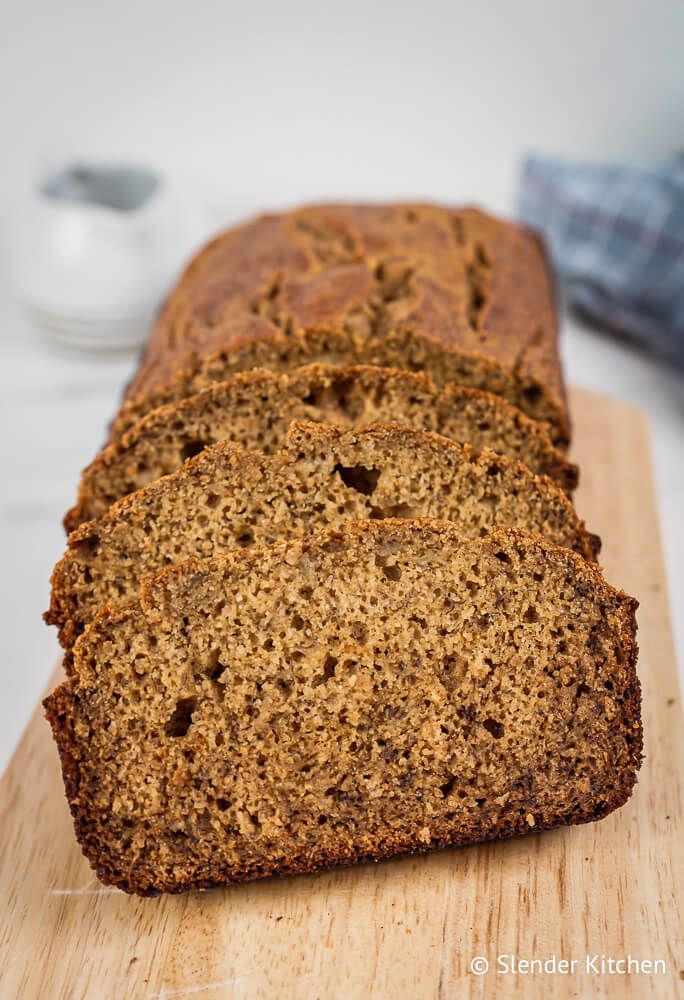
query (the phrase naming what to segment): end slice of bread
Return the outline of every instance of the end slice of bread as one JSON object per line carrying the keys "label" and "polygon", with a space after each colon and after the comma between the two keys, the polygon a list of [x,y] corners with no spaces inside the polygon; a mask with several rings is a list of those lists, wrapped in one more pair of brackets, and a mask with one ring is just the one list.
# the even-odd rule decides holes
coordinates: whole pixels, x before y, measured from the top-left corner
{"label": "end slice of bread", "polygon": [[206,887],[514,835],[601,818],[627,800],[635,782],[642,746],[633,600],[608,585],[597,568],[575,554],[519,532],[499,528],[484,538],[465,539],[450,523],[371,520],[307,539],[238,551],[222,559],[192,560],[146,581],[140,601],[125,609],[102,612],[76,644],[73,676],[44,702],[62,760],[66,790],[81,847],[102,881],[142,894]]}

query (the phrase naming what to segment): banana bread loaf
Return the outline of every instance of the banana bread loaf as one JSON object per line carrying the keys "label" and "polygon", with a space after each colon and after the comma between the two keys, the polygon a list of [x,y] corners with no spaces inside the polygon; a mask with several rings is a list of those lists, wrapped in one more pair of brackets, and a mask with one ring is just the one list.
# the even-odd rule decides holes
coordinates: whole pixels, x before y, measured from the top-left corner
{"label": "banana bread loaf", "polygon": [[137,596],[141,578],[189,557],[221,554],[230,548],[312,534],[326,527],[337,527],[347,520],[432,517],[453,521],[463,535],[477,537],[496,524],[524,528],[594,559],[600,540],[587,532],[568,499],[549,479],[534,476],[526,467],[488,451],[475,458],[470,450],[446,439],[399,425],[374,425],[364,430],[347,432],[326,424],[293,424],[284,449],[271,456],[247,451],[226,442],[209,447],[173,474],[161,479],[115,504],[99,522],[85,523],[69,537],[69,550],[53,571],[51,605],[45,620],[60,627],[60,640],[67,650],[102,606],[119,604]]}
{"label": "banana bread loaf", "polygon": [[597,568],[569,551],[520,532],[499,528],[483,538],[465,540],[449,523],[369,521],[304,540],[240,550],[222,559],[189,561],[146,581],[138,604],[101,614],[76,643],[73,675],[44,702],[61,756],[65,785],[81,847],[102,881],[142,895],[216,885],[503,837],[601,818],[625,802],[631,793],[641,756],[640,694],[635,669],[635,601],[610,587]]}
{"label": "banana bread loaf", "polygon": [[485,389],[503,396],[536,420],[549,423],[555,443],[568,443],[569,424],[559,362],[553,296],[545,252],[535,236],[521,227],[493,219],[477,210],[407,205],[315,206],[280,215],[267,215],[215,238],[190,264],[168,300],[151,335],[141,365],[111,430],[115,438],[150,409],[182,398],[234,372],[259,366],[283,370],[314,361],[349,364],[368,363],[425,372],[441,386],[450,383]]}
{"label": "banana bread loaf", "polygon": [[311,365],[287,374],[261,370],[242,373],[175,404],[166,405],[148,414],[118,441],[105,448],[83,472],[77,503],[65,516],[65,528],[72,530],[83,521],[99,518],[115,500],[178,468],[184,460],[219,440],[234,440],[249,448],[272,452],[281,446],[292,419],[325,421],[348,426],[361,426],[373,421],[398,421],[469,444],[477,451],[488,448],[528,464],[532,471],[551,476],[568,493],[577,484],[577,469],[553,446],[544,428],[501,398],[481,391],[450,386],[439,391],[424,375],[368,366],[346,367]]}

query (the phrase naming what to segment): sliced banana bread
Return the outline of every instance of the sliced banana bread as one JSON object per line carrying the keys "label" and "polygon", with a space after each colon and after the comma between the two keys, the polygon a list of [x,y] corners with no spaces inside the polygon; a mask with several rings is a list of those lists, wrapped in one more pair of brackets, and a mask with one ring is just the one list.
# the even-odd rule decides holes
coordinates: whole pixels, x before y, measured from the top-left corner
{"label": "sliced banana bread", "polygon": [[280,215],[265,216],[217,237],[194,258],[171,294],[150,337],[142,362],[111,431],[117,437],[147,411],[190,394],[237,371],[259,366],[281,370],[316,361],[344,364],[368,363],[426,372],[440,385],[451,383],[497,392],[536,420],[550,423],[555,442],[563,444],[569,440],[569,423],[560,367],[552,284],[543,246],[531,231],[473,210],[424,205],[311,206]]}
{"label": "sliced banana bread", "polygon": [[115,504],[99,522],[86,522],[69,537],[69,549],[53,572],[51,605],[45,620],[60,627],[60,640],[67,649],[103,604],[118,604],[137,595],[140,579],[184,558],[219,554],[232,547],[311,534],[326,527],[337,527],[347,520],[431,517],[453,521],[465,536],[478,536],[496,524],[525,528],[593,559],[598,552],[599,538],[588,533],[566,496],[547,478],[534,476],[525,466],[488,451],[474,457],[469,448],[433,434],[417,431],[402,425],[374,425],[359,431],[344,431],[328,424],[293,424],[283,450],[269,457],[225,442],[210,447],[176,471]]}
{"label": "sliced banana bread", "polygon": [[609,586],[596,567],[567,550],[508,528],[466,541],[450,523],[370,521],[308,539],[237,551],[222,559],[188,561],[144,582],[140,603],[99,615],[76,644],[74,674],[44,702],[60,752],[66,791],[83,851],[102,881],[141,894],[206,887],[514,835],[603,817],[629,798],[641,759],[640,692],[635,670],[635,601]]}
{"label": "sliced banana bread", "polygon": [[312,365],[284,375],[261,370],[235,376],[177,404],[159,408],[140,421],[119,441],[104,449],[83,473],[77,504],[65,516],[65,527],[70,531],[83,521],[100,517],[115,500],[170,472],[207,445],[222,440],[233,440],[250,448],[272,452],[281,446],[288,428],[293,419],[326,421],[356,427],[374,421],[399,421],[467,443],[478,451],[486,447],[527,464],[532,470],[553,477],[565,491],[571,491],[577,483],[577,470],[554,448],[545,430],[505,401],[489,393],[453,387],[439,390],[425,376],[369,366],[343,367]]}

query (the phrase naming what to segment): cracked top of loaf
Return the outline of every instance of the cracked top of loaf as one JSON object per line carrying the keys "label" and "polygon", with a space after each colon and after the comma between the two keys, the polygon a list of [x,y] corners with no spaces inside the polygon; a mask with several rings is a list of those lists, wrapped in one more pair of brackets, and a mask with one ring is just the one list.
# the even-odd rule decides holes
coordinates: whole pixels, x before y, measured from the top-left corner
{"label": "cracked top of loaf", "polygon": [[473,208],[459,209],[420,204],[309,206],[282,215],[269,214],[219,235],[195,256],[171,293],[152,332],[139,369],[113,427],[114,437],[154,406],[181,398],[233,372],[258,366],[283,369],[312,361],[383,364],[427,373],[440,384],[451,382],[490,390],[506,398],[535,419],[548,422],[556,443],[568,443],[569,427],[559,359],[553,292],[544,248],[535,235],[520,226],[497,220]]}

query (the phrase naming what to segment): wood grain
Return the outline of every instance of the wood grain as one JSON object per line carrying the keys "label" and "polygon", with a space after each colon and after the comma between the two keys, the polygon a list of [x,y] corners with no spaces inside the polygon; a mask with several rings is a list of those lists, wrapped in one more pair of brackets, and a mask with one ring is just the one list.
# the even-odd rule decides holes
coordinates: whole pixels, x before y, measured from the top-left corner
{"label": "wood grain", "polygon": [[[0,949],[0,995],[23,998],[173,998],[317,998],[648,997],[669,998],[684,995],[684,951],[679,910],[683,885],[682,778],[684,771],[681,706],[671,639],[645,419],[632,407],[584,392],[573,393],[577,457],[584,476],[577,503],[589,526],[604,537],[603,561],[609,580],[638,596],[646,755],[637,791],[627,806],[600,823],[512,841],[295,879],[269,881],[230,890],[148,900],[132,898],[98,885],[75,843],[48,726],[37,709],[1,785],[0,855],[3,926]],[[665,974],[600,975],[585,971],[585,955],[665,961]],[[515,955],[520,959],[575,958],[579,968],[570,974],[497,974],[497,955]],[[468,966],[474,956],[484,956],[492,963],[489,973],[476,977]]]}

